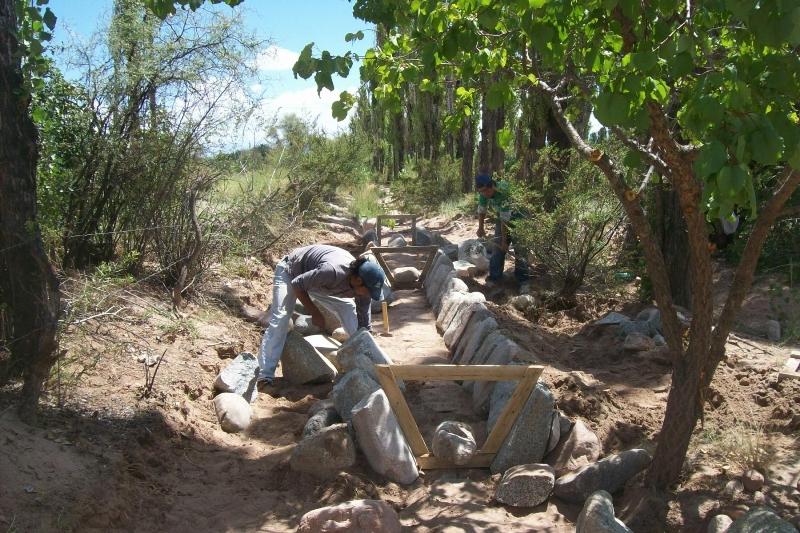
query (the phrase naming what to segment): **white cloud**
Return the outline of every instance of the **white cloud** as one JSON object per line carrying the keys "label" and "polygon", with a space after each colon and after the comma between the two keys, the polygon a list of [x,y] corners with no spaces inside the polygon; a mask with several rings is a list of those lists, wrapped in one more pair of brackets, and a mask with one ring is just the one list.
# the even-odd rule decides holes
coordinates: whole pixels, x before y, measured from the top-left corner
{"label": "white cloud", "polygon": [[258,55],[256,59],[256,65],[259,70],[264,71],[291,71],[292,67],[299,57],[298,53],[288,49],[272,45]]}

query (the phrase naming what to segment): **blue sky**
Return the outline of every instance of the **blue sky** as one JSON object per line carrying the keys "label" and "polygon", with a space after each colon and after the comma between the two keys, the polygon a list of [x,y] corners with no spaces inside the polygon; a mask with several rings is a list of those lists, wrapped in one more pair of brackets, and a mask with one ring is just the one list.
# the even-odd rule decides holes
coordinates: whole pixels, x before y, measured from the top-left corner
{"label": "blue sky", "polygon": [[[235,10],[242,10],[247,29],[264,39],[270,39],[274,45],[255,59],[268,81],[265,85],[267,98],[262,110],[281,114],[292,113],[318,120],[318,124],[330,133],[341,126],[330,115],[330,105],[342,89],[354,89],[358,83],[357,65],[347,80],[335,79],[336,93],[323,90],[321,98],[317,96],[313,80],[294,80],[290,69],[299,53],[306,44],[313,41],[318,50],[326,49],[334,53],[343,53],[350,50],[362,55],[372,43],[374,36],[368,25],[352,17],[352,3],[345,0],[246,0]],[[50,0],[49,5],[58,18],[54,39],[54,45],[69,43],[71,34],[84,39],[108,22],[114,0]],[[345,43],[344,34],[364,30],[365,39],[354,43]]]}

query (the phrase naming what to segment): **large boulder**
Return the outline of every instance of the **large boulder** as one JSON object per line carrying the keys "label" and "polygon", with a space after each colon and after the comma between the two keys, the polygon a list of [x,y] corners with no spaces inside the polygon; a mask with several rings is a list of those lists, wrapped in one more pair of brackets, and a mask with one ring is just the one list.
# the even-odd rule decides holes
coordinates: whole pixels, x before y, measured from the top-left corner
{"label": "large boulder", "polygon": [[558,478],[555,485],[554,494],[563,500],[576,503],[582,503],[593,493],[599,490],[604,490],[612,494],[622,488],[628,480],[645,468],[650,463],[651,458],[648,452],[642,449],[632,449],[608,457]]}
{"label": "large boulder", "polygon": [[477,306],[471,313],[466,320],[461,323],[453,334],[453,341],[450,346],[450,350],[453,361],[456,362],[460,359],[466,346],[474,331],[479,325],[483,321],[493,316],[491,312],[486,308],[485,304],[476,304]]}
{"label": "large boulder", "polygon": [[663,333],[662,326],[661,311],[656,307],[648,307],[638,313],[635,319],[637,321],[646,322],[650,324],[652,332]]}
{"label": "large boulder", "polygon": [[445,311],[455,302],[450,302],[457,294],[462,296],[470,292],[467,286],[461,279],[453,277],[451,271],[451,276],[444,282],[442,290],[432,303],[432,308],[437,318],[437,327],[441,329],[440,321],[444,319]]}
{"label": "large boulder", "polygon": [[393,234],[388,237],[387,245],[391,247],[406,247],[408,244],[405,238],[400,234]]}
{"label": "large boulder", "polygon": [[412,233],[412,239],[416,246],[427,246],[435,244],[435,236],[433,233],[422,226],[415,226]]}
{"label": "large boulder", "polygon": [[378,500],[355,500],[336,505],[313,510],[303,515],[296,533],[400,533],[401,525],[398,515],[388,503]]}
{"label": "large boulder", "polygon": [[561,427],[559,413],[558,411],[554,411],[552,420],[551,421],[551,428],[547,446],[546,454],[548,454],[557,447],[561,439]]}
{"label": "large boulder", "polygon": [[415,286],[421,274],[421,273],[416,267],[398,267],[393,274],[395,288],[411,287]]}
{"label": "large boulder", "polygon": [[480,273],[478,268],[472,262],[459,260],[454,262],[453,266],[456,276],[463,279],[470,279],[476,276]]}
{"label": "large boulder", "polygon": [[481,293],[470,293],[470,297],[474,294],[479,295],[483,300],[482,302],[478,297],[473,297],[473,301],[466,304],[455,314],[449,324],[445,329],[443,335],[443,339],[446,345],[450,348],[454,348],[461,338],[468,324],[475,313],[480,311],[487,312],[486,306],[484,305],[485,299]]}
{"label": "large boulder", "polygon": [[343,326],[342,325],[341,319],[332,307],[316,297],[312,294],[310,296],[316,306],[320,311],[324,319],[324,330],[326,333],[330,333],[336,329]]}
{"label": "large boulder", "polygon": [[419,475],[416,460],[406,441],[386,395],[383,390],[376,390],[352,408],[352,421],[358,443],[373,470],[390,480],[402,484],[409,484],[415,481]]}
{"label": "large boulder", "polygon": [[225,367],[216,377],[213,385],[215,390],[222,392],[238,394],[244,398],[247,402],[252,403],[256,398],[258,394],[256,384],[259,367],[258,359],[253,354],[246,352],[242,352]]}
{"label": "large boulder", "polygon": [[553,490],[555,479],[554,472],[550,466],[542,464],[522,464],[510,468],[506,471],[497,486],[494,498],[500,502],[515,507],[533,507],[545,502]]}
{"label": "large boulder", "polygon": [[361,239],[362,245],[366,245],[370,243],[377,245],[379,244],[377,238],[377,233],[374,228],[365,229],[363,235],[362,233]]}
{"label": "large boulder", "polygon": [[325,428],[342,422],[342,419],[335,407],[326,407],[318,410],[310,416],[303,429],[303,438],[306,438],[317,433]]}
{"label": "large boulder", "polygon": [[473,364],[477,365],[484,364],[488,359],[492,352],[500,343],[504,342],[507,338],[502,330],[495,329],[481,339],[478,339],[478,348],[474,350],[468,350],[461,359],[461,364]]}
{"label": "large boulder", "polygon": [[294,320],[294,326],[293,330],[303,336],[309,336],[318,334],[323,332],[323,329],[313,324],[311,315],[299,314]]}
{"label": "large boulder", "polygon": [[452,421],[444,421],[437,426],[434,432],[432,447],[433,454],[437,457],[457,465],[462,465],[467,463],[473,457],[477,450],[477,445],[472,430],[469,425],[460,422]]}
{"label": "large boulder", "polygon": [[481,240],[477,239],[471,239],[460,242],[458,250],[458,259],[470,262],[476,266],[480,272],[487,272],[489,265],[489,256],[485,246]]}
{"label": "large boulder", "polygon": [[341,343],[335,339],[326,335],[308,335],[304,336],[305,340],[320,353],[327,356],[329,354],[337,350],[341,347]]}
{"label": "large boulder", "polygon": [[559,477],[597,461],[602,450],[602,446],[597,435],[588,428],[582,420],[578,419],[566,438],[562,438],[560,442],[552,452],[546,457],[546,462],[552,466]]}
{"label": "large boulder", "polygon": [[554,408],[555,401],[553,395],[544,383],[539,382],[529,397],[523,409],[500,448],[491,465],[491,471],[495,473],[502,472],[513,466],[523,464],[540,463],[546,451]]}
{"label": "large boulder", "polygon": [[[506,338],[498,343],[484,364],[491,365],[508,365],[514,358],[522,352],[521,348],[513,341]],[[488,414],[490,409],[490,400],[491,394],[496,385],[496,381],[476,381],[474,386],[472,395],[473,403],[473,409],[480,414]]]}
{"label": "large boulder", "polygon": [[728,533],[797,533],[798,530],[790,523],[781,519],[772,509],[762,506],[756,506],[749,509],[744,515],[733,522],[728,530]]}
{"label": "large boulder", "polygon": [[650,337],[634,331],[626,336],[623,344],[623,348],[625,351],[634,352],[647,351],[653,349],[655,346],[655,341]]}
{"label": "large boulder", "polygon": [[355,369],[360,369],[366,371],[374,381],[379,381],[377,375],[374,364],[393,364],[392,359],[379,347],[374,338],[369,331],[362,329],[347,340],[337,351],[337,359],[344,372],[348,372]]}
{"label": "large boulder", "polygon": [[593,493],[585,502],[577,521],[575,533],[633,533],[623,522],[616,518],[612,498],[610,494],[602,489]]}
{"label": "large boulder", "polygon": [[466,339],[463,345],[463,349],[459,345],[453,359],[454,363],[463,364],[469,364],[474,358],[482,343],[487,336],[498,329],[498,324],[494,318],[490,313],[479,319],[474,318],[479,314],[477,313],[472,317],[477,321],[474,326],[469,325],[466,334]]}
{"label": "large boulder", "polygon": [[226,392],[216,396],[213,401],[215,412],[221,427],[225,432],[234,433],[246,430],[249,426],[251,421],[251,409],[250,405],[241,395],[234,393]]}
{"label": "large boulder", "polygon": [[295,446],[290,459],[290,466],[293,470],[311,474],[317,477],[330,478],[340,471],[348,468],[354,464],[356,459],[356,447],[349,433],[347,424],[341,423],[328,426],[304,438]]}
{"label": "large boulder", "polygon": [[297,332],[292,331],[288,333],[281,358],[282,369],[284,378],[294,384],[323,383],[333,381],[337,374],[336,369],[330,361],[317,350]]}
{"label": "large boulder", "polygon": [[723,514],[718,514],[712,518],[709,522],[708,527],[705,533],[726,533],[729,529],[733,521],[731,517],[727,515]]}
{"label": "large boulder", "polygon": [[372,393],[381,387],[365,370],[359,369],[355,369],[345,374],[334,386],[332,392],[332,397],[336,410],[344,421],[349,421],[352,415],[351,412],[356,405]]}

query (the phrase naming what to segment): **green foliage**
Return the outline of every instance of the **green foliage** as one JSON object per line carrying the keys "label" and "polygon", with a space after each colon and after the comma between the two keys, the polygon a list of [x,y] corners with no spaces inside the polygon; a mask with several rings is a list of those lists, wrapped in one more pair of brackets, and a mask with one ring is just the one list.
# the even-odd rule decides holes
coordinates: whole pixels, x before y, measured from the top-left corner
{"label": "green foliage", "polygon": [[179,5],[185,8],[188,8],[194,11],[200,7],[207,1],[213,4],[218,4],[223,3],[233,7],[240,4],[245,0],[144,0],[144,3],[147,8],[163,20],[171,15],[176,14],[176,6]]}
{"label": "green foliage", "polygon": [[405,211],[416,211],[430,212],[435,210],[444,202],[461,197],[461,185],[458,162],[446,157],[435,161],[419,160],[412,165],[407,165],[395,180],[391,181],[391,190],[394,203]]}
{"label": "green foliage", "polygon": [[[444,91],[446,79],[461,80],[452,116],[444,122],[453,129],[474,112],[477,102],[469,89],[484,83],[489,108],[512,103],[520,89],[541,84],[542,80],[567,77],[578,82],[565,86],[570,97],[591,101],[596,117],[606,126],[620,127],[635,138],[648,138],[651,126],[648,105],[668,106],[684,141],[699,150],[695,168],[704,185],[703,203],[710,220],[729,215],[736,208],[754,213],[760,166],[789,164],[800,169],[800,130],[795,105],[800,98],[800,58],[795,50],[800,42],[800,5],[797,1],[761,3],[719,0],[692,11],[688,21],[685,4],[677,2],[638,3],[627,1],[549,1],[477,2],[473,0],[390,2],[383,0],[363,0],[355,3],[354,14],[381,27],[387,36],[366,53],[360,75],[372,84],[375,96],[392,109],[400,109],[399,88],[405,83],[417,83],[427,91]],[[302,61],[311,76],[314,67],[310,49]],[[498,135],[501,145],[508,140],[505,134]]]}
{"label": "green foliage", "polygon": [[44,85],[44,77],[49,69],[47,60],[44,55],[46,43],[50,41],[58,19],[48,6],[43,8],[50,0],[15,0],[15,5],[17,20],[16,34],[18,41],[20,55],[23,59],[22,66],[24,90],[29,92],[42,89]]}
{"label": "green foliage", "polygon": [[[513,235],[540,263],[547,266],[559,286],[559,299],[562,305],[574,304],[576,292],[583,283],[585,276],[611,264],[612,241],[618,236],[623,220],[623,213],[618,201],[608,188],[601,171],[589,162],[573,156],[564,172],[564,182],[547,183],[542,191],[527,190],[520,184],[515,185],[512,194],[517,210],[526,214],[514,223]],[[542,152],[534,172],[539,173],[546,172],[552,161],[563,162],[563,156],[557,149],[549,148]],[[548,198],[555,198],[554,209],[546,209]],[[605,150],[619,150],[619,147],[605,146]]]}

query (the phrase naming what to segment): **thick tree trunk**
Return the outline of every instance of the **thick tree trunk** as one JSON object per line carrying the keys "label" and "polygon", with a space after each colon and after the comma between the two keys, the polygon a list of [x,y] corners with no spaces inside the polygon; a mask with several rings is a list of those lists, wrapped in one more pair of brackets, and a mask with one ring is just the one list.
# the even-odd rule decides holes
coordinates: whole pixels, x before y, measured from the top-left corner
{"label": "thick tree trunk", "polygon": [[662,215],[663,238],[661,242],[663,254],[667,261],[667,267],[669,274],[673,301],[677,304],[690,309],[692,295],[691,286],[691,277],[689,261],[687,227],[681,213],[681,208],[676,193],[671,190],[662,190],[657,193],[661,195],[663,208]]}
{"label": "thick tree trunk", "polygon": [[478,160],[478,173],[483,174],[490,174],[492,171],[492,152],[491,143],[493,138],[495,137],[493,113],[488,107],[485,94],[483,94],[481,108],[481,120],[479,149]]}
{"label": "thick tree trunk", "polygon": [[474,124],[472,118],[466,118],[462,126],[459,145],[461,154],[461,171],[462,193],[468,193],[473,190],[474,176],[473,164],[474,154]]}
{"label": "thick tree trunk", "polygon": [[41,391],[57,353],[56,333],[59,304],[58,282],[45,254],[36,217],[36,164],[38,156],[36,129],[29,115],[29,98],[23,88],[17,42],[15,36],[17,24],[14,0],[0,0],[0,252],[2,293],[9,308],[12,325],[12,338],[9,342],[11,357],[8,367],[0,370],[7,377],[21,374],[24,379],[20,408],[21,418],[28,420],[34,419]]}

